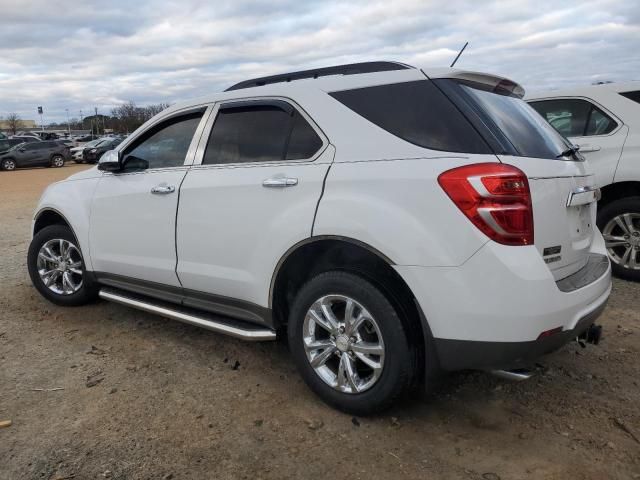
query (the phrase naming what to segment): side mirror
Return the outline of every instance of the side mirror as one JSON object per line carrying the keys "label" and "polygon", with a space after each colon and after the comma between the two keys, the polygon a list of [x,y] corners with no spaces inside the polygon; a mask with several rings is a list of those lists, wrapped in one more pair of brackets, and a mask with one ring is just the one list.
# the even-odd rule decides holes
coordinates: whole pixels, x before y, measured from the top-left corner
{"label": "side mirror", "polygon": [[98,166],[98,170],[108,172],[116,172],[121,171],[123,167],[121,159],[120,153],[114,150],[110,150],[103,154],[99,161]]}

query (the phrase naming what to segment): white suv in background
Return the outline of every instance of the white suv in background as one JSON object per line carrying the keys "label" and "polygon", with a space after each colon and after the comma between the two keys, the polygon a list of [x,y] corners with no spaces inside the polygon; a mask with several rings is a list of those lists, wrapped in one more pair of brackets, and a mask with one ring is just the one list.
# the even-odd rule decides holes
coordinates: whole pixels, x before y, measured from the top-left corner
{"label": "white suv in background", "polygon": [[272,340],[286,331],[292,355],[305,382],[326,402],[349,413],[366,414],[383,409],[411,387],[440,371],[472,368],[489,370],[522,367],[588,331],[606,304],[611,288],[610,269],[603,238],[595,226],[597,191],[594,178],[580,154],[521,99],[524,92],[515,82],[488,74],[451,70],[424,70],[393,62],[370,62],[293,73],[241,82],[222,93],[172,107],[153,118],[100,160],[99,165],[51,186],[44,192],[35,213],[27,266],[32,280],[42,295],[60,305],[82,305],[99,297],[248,340]]}
{"label": "white suv in background", "polygon": [[640,280],[640,82],[609,83],[561,91],[550,91],[528,96],[527,101],[559,132],[580,147],[580,151],[590,163],[590,167],[595,174],[596,186],[601,187],[602,197],[598,205],[597,223],[604,236],[614,274],[629,279]]}

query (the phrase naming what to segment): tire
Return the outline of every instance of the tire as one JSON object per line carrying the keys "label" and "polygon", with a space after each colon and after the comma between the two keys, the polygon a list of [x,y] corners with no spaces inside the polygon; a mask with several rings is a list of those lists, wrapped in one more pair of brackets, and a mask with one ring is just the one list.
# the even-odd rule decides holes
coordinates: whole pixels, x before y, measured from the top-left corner
{"label": "tire", "polygon": [[8,171],[12,171],[15,170],[16,166],[17,166],[15,160],[11,159],[4,159],[1,164],[2,170]]}
{"label": "tire", "polygon": [[[618,277],[636,281],[640,281],[640,196],[633,196],[620,199],[607,204],[597,213],[597,224],[604,237],[612,267],[613,274]],[[629,251],[628,257],[625,255]]]}
{"label": "tire", "polygon": [[[80,306],[94,301],[98,295],[98,290],[97,286],[86,272],[84,261],[76,239],[71,229],[64,225],[53,225],[44,228],[34,236],[29,247],[27,262],[29,275],[34,286],[45,298],[55,304],[65,306]],[[62,266],[65,270],[60,270],[55,268],[60,252],[60,241],[65,245],[72,245],[64,251],[70,252],[68,259]],[[55,277],[48,287],[40,273],[45,270],[54,272],[49,276],[43,278]],[[39,259],[41,252],[48,257],[57,261],[46,261],[44,256]],[[48,244],[48,251],[40,250]]]}
{"label": "tire", "polygon": [[[399,315],[385,295],[371,283],[357,275],[339,271],[332,271],[317,275],[300,289],[291,307],[288,325],[288,337],[291,353],[302,377],[307,384],[324,402],[346,413],[358,415],[370,415],[388,408],[411,386],[415,368],[413,361],[414,353]],[[353,313],[358,315],[365,310],[373,321],[363,321],[358,330],[342,332],[338,329],[327,329],[326,315],[322,314],[316,323],[308,313],[312,306],[316,312],[324,311],[318,302],[323,298],[340,324],[345,319],[346,303],[340,299],[345,298],[354,302]],[[367,361],[382,367],[378,373],[362,360],[362,347],[375,346],[383,355],[366,354]],[[339,375],[341,371],[356,370],[357,376],[350,376],[354,383],[347,381],[348,375]],[[323,342],[328,348],[309,349],[306,345]],[[315,369],[310,362],[320,360]],[[324,328],[317,322],[325,322]],[[335,333],[332,338],[329,330]]]}
{"label": "tire", "polygon": [[64,157],[61,155],[54,155],[51,159],[51,166],[57,168],[63,167],[65,163]]}

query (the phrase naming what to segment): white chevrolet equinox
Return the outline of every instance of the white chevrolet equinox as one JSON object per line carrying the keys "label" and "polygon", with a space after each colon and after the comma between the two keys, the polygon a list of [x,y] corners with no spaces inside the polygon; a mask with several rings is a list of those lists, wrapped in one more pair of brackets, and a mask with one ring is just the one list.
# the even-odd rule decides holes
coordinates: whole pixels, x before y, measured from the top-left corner
{"label": "white chevrolet equinox", "polygon": [[599,191],[581,154],[521,99],[525,91],[515,82],[493,75],[448,69],[430,71],[392,62],[371,62],[298,72],[244,81],[221,93],[172,107],[157,115],[100,160],[99,165],[53,185],[44,192],[34,216],[27,266],[34,285],[44,297],[60,305],[82,305],[99,297],[247,340],[271,340],[286,331],[292,355],[307,385],[327,403],[350,413],[367,414],[383,409],[414,385],[427,382],[436,372],[472,368],[510,373],[590,330],[610,295],[610,266],[602,236],[594,225]]}

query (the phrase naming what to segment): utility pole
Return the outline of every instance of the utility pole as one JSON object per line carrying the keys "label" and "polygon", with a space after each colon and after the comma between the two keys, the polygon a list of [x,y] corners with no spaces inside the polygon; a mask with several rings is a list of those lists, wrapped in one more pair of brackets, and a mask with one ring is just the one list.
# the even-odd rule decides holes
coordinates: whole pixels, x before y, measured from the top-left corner
{"label": "utility pole", "polygon": [[97,107],[94,107],[95,115],[96,133],[97,136],[99,132],[99,130],[98,111]]}
{"label": "utility pole", "polygon": [[42,106],[38,106],[37,110],[41,118],[41,131],[44,132],[43,117],[43,108]]}
{"label": "utility pole", "polygon": [[70,134],[70,127],[69,112],[68,107],[66,110],[65,108],[67,118],[68,134],[69,136]]}

